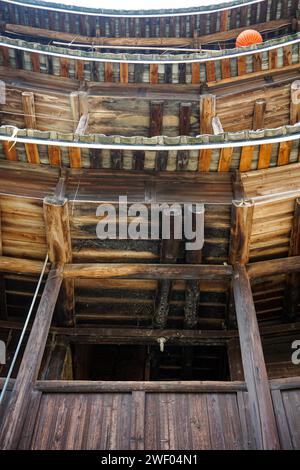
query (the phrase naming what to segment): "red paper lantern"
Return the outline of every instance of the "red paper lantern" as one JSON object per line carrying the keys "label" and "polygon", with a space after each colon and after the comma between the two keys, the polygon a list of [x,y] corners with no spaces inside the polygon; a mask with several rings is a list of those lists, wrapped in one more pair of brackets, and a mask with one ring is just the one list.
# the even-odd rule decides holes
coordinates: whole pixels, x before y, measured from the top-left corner
{"label": "red paper lantern", "polygon": [[263,39],[261,35],[258,31],[250,29],[246,30],[245,30],[239,34],[236,40],[236,47],[243,47],[262,43]]}

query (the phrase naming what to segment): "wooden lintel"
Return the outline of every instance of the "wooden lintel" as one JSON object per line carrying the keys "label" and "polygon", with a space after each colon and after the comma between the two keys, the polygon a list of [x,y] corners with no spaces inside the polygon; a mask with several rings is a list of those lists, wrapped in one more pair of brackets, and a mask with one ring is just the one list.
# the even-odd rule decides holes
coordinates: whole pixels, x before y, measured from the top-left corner
{"label": "wooden lintel", "polygon": [[256,314],[251,288],[250,281],[245,266],[237,264],[235,267],[233,279],[233,285],[238,327],[244,372],[248,393],[250,415],[255,435],[256,446],[259,449],[271,450],[280,448],[279,439],[274,412],[266,368]]}
{"label": "wooden lintel", "polygon": [[128,279],[169,279],[173,280],[198,279],[204,279],[208,280],[213,279],[230,279],[232,272],[232,267],[224,265],[194,265],[172,264],[130,264],[132,263],[124,264],[112,263],[108,264],[102,263],[95,263],[91,264],[66,264],[64,267],[64,277],[67,279],[77,279],[75,278],[88,279],[92,278],[105,279],[121,278]]}

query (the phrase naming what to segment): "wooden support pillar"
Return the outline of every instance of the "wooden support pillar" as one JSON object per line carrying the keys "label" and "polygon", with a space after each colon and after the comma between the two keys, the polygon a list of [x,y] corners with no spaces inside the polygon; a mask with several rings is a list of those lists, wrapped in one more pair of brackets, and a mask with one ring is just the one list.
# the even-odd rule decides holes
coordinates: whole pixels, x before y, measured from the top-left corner
{"label": "wooden support pillar", "polygon": [[290,124],[292,125],[300,121],[300,80],[295,80],[291,85],[290,107]]}
{"label": "wooden support pillar", "polygon": [[[290,321],[294,321],[297,314],[298,308],[300,301],[300,273],[296,272],[295,273],[287,274],[285,291],[284,302],[284,319]],[[289,252],[289,256],[300,256],[300,199],[298,198],[295,202],[295,206],[293,223],[291,235]]]}
{"label": "wooden support pillar", "polygon": [[266,107],[266,100],[264,99],[257,99],[254,104],[253,120],[252,127],[253,130],[262,129],[264,128],[264,122]]}
{"label": "wooden support pillar", "polygon": [[216,112],[216,96],[211,94],[204,94],[200,96],[200,134],[212,134],[213,129],[212,128],[212,120],[214,116],[215,118]]}
{"label": "wooden support pillar", "polygon": [[[88,124],[88,93],[81,91],[77,91],[70,94],[70,103],[73,121],[73,127],[74,133],[78,133],[80,135],[85,131]],[[85,118],[80,119],[85,115]]]}
{"label": "wooden support pillar", "polygon": [[[198,322],[198,309],[200,298],[199,280],[186,280],[185,295],[184,320],[184,327],[187,329],[192,329],[196,327]],[[187,209],[189,210],[192,222],[192,229],[195,233],[197,226],[201,226],[203,238],[204,238],[204,216],[205,210],[204,205],[199,204],[196,206],[191,206]],[[188,264],[202,264],[202,249],[198,250],[186,250],[185,258]],[[200,235],[198,232],[198,236]]]}
{"label": "wooden support pillar", "polygon": [[[63,197],[56,196],[45,198],[43,206],[47,237],[48,244],[49,258],[52,263],[61,263],[59,264],[69,263],[72,259],[72,248],[69,221],[68,200]],[[56,318],[59,325],[70,326],[74,324],[74,280],[64,280],[59,299]]]}
{"label": "wooden support pillar", "polygon": [[70,346],[67,342],[57,338],[52,344],[50,349],[49,354],[48,360],[44,369],[42,375],[43,380],[73,380],[72,359]]}
{"label": "wooden support pillar", "polygon": [[[170,235],[169,239],[162,239],[161,244],[161,257],[160,259],[161,263],[165,263],[172,264],[176,262],[178,254],[180,239],[175,238],[175,224],[178,223],[179,217],[182,224],[182,214],[180,209],[163,209],[162,214],[162,218],[168,219],[170,224]],[[158,281],[155,303],[155,307],[154,326],[157,328],[166,328],[167,320],[169,309],[169,302],[172,286],[172,281],[168,279]]]}
{"label": "wooden support pillar", "polygon": [[229,263],[234,264],[238,262],[244,264],[248,262],[249,258],[250,239],[252,227],[254,205],[252,201],[238,200],[233,200],[232,203],[231,229],[229,255]]}
{"label": "wooden support pillar", "polygon": [[[0,319],[2,320],[6,320],[7,318],[7,309],[6,296],[6,292],[5,279],[3,274],[0,274]],[[0,202],[0,255],[1,257],[3,253],[2,240],[2,227],[1,206],[1,200]]]}
{"label": "wooden support pillar", "polygon": [[279,440],[274,412],[264,357],[250,282],[245,266],[238,264],[235,267],[233,278],[233,286],[241,350],[245,379],[248,391],[249,405],[250,414],[255,436],[256,445],[258,449],[271,450],[280,448]]}
{"label": "wooden support pillar", "polygon": [[15,383],[10,401],[5,411],[0,432],[0,446],[2,450],[17,450],[25,418],[30,408],[34,385],[37,379],[50,327],[55,306],[58,296],[62,281],[62,272],[60,267],[50,270],[45,286],[35,318]]}
{"label": "wooden support pillar", "polygon": [[22,102],[23,106],[24,118],[26,128],[32,129],[36,129],[37,128],[36,121],[35,106],[34,99],[34,93],[32,92],[22,92]]}

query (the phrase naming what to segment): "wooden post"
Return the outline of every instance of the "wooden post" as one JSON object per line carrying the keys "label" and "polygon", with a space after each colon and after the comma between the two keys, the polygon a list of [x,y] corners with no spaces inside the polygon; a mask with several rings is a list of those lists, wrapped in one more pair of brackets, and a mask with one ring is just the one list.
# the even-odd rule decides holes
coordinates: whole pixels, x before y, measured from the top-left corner
{"label": "wooden post", "polygon": [[200,134],[212,134],[212,120],[214,116],[215,118],[216,112],[216,96],[211,94],[205,94],[200,96]]}
{"label": "wooden post", "polygon": [[234,271],[233,284],[235,302],[242,358],[245,378],[248,391],[250,416],[254,428],[256,445],[258,449],[272,450],[280,448],[279,440],[274,412],[266,368],[256,314],[251,288],[250,281],[245,266],[237,264]]}
{"label": "wooden post", "polygon": [[290,109],[290,124],[292,125],[298,122],[299,122],[300,117],[299,113],[300,109],[300,80],[295,80],[291,85]]}
{"label": "wooden post", "polygon": [[[44,216],[45,220],[49,254],[49,258],[52,263],[58,263],[62,264],[71,262],[72,258],[72,248],[69,221],[68,202],[66,198],[57,196],[44,198]],[[60,295],[59,301],[57,307],[57,322],[61,325],[70,326],[74,324],[74,280],[64,280]]]}
{"label": "wooden post", "polygon": [[[168,219],[170,224],[170,235],[169,239],[163,239],[161,242],[161,263],[176,263],[179,248],[180,240],[175,238],[175,225],[178,221],[179,217],[182,224],[182,213],[180,209],[163,209],[162,214],[162,218]],[[155,304],[155,309],[154,326],[157,328],[163,328],[166,326],[169,308],[169,301],[172,285],[172,281],[169,279],[159,280],[158,283]]]}
{"label": "wooden post", "polygon": [[252,126],[253,130],[262,129],[264,128],[264,122],[266,107],[266,100],[264,99],[257,99],[254,104],[253,121],[253,122]]}
{"label": "wooden post", "polygon": [[35,106],[34,99],[34,93],[32,92],[22,92],[22,98],[24,117],[25,124],[26,128],[32,129],[36,129],[37,128],[36,121]]}
{"label": "wooden post", "polygon": [[248,262],[249,258],[250,239],[252,226],[254,204],[250,201],[238,200],[232,200],[232,218],[230,239],[229,260],[229,264],[234,264],[237,262],[244,264]]}
{"label": "wooden post", "polygon": [[[297,314],[298,308],[300,301],[300,273],[296,272],[287,275],[284,299],[284,316],[286,320],[290,321],[294,321]],[[295,206],[293,224],[291,234],[290,243],[289,256],[300,256],[300,199],[298,198],[295,202]]]}
{"label": "wooden post", "polygon": [[[5,279],[3,274],[0,274],[0,319],[5,320],[7,319],[7,309],[6,296],[6,292]],[[2,227],[1,206],[1,202],[0,204],[0,255],[1,257],[3,253],[2,240]]]}
{"label": "wooden post", "polygon": [[62,281],[62,275],[61,268],[50,270],[45,286],[26,347],[9,404],[4,414],[0,434],[0,447],[4,450],[13,450],[17,449],[26,415],[30,407],[34,384],[37,379],[50,327],[55,306]]}

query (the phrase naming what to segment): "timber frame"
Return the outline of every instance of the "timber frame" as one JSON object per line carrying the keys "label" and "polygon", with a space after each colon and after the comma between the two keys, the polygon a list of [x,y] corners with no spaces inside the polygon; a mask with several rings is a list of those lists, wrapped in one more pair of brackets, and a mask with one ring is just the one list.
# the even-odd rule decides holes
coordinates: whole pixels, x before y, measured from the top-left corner
{"label": "timber frame", "polygon": [[[26,332],[26,342],[9,383],[0,377],[0,387],[8,385],[5,400],[0,409],[0,448],[5,449],[295,449],[300,448],[299,418],[300,366],[291,362],[291,346],[300,334],[300,100],[300,17],[298,0],[237,0],[216,6],[145,12],[98,10],[49,4],[35,0],[0,0],[0,87],[6,93],[0,104],[0,339],[7,341],[9,356],[13,355],[44,261],[48,259],[33,319]],[[98,205],[110,203],[118,210],[119,195],[125,195],[129,203],[178,205],[171,213],[163,206],[172,221],[169,240],[163,240],[160,232],[155,238],[99,240],[96,234]],[[109,360],[115,348],[133,347],[135,365],[143,363],[137,378],[97,379],[82,372],[87,368],[89,351]],[[204,247],[200,250],[186,251],[184,237],[177,241],[173,224],[176,211],[190,203],[193,223],[200,212],[204,218]],[[250,25],[261,32],[265,41],[260,45],[241,49],[232,48],[236,35]],[[140,225],[149,224],[149,217],[140,213]],[[166,350],[170,362],[158,362]],[[5,364],[0,370],[2,377],[8,373]],[[217,368],[215,381],[209,374]]]}

